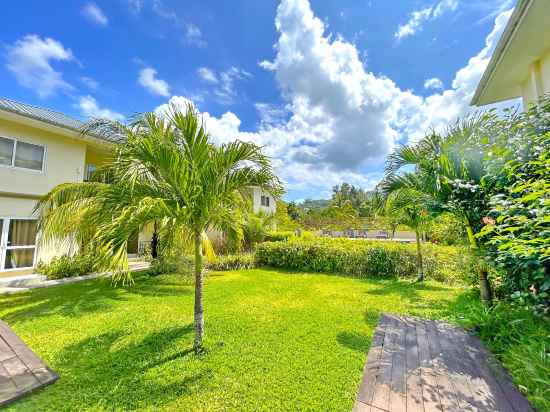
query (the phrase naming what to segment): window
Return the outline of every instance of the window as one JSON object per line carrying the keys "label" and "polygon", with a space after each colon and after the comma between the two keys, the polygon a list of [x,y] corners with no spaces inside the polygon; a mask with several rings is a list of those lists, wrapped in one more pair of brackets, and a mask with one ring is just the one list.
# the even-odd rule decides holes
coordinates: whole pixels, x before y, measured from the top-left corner
{"label": "window", "polygon": [[11,139],[3,138],[5,137],[0,137],[0,165],[12,166],[15,141]]}
{"label": "window", "polygon": [[270,205],[270,198],[271,197],[262,195],[261,198],[261,206],[269,207]]}
{"label": "window", "polygon": [[0,165],[22,168],[33,170],[42,171],[43,167],[45,150],[44,146],[24,142],[2,137],[0,137]]}
{"label": "window", "polygon": [[96,171],[97,169],[96,165],[90,164],[89,163],[86,167],[86,171],[84,180],[87,181],[91,181],[91,179],[93,175]]}
{"label": "window", "polygon": [[0,270],[6,270],[32,267],[34,263],[36,247],[37,225],[36,220],[28,219],[4,219],[0,221]]}

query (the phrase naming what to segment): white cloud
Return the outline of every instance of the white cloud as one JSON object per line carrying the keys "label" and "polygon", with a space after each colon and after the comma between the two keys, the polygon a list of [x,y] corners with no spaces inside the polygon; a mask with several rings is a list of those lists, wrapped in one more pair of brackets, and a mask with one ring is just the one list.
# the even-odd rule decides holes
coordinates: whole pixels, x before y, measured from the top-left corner
{"label": "white cloud", "polygon": [[82,14],[90,21],[95,24],[102,26],[106,26],[108,23],[108,19],[102,10],[97,4],[93,2],[89,2],[84,6],[82,10]]}
{"label": "white cloud", "polygon": [[207,46],[207,43],[203,36],[202,32],[199,27],[192,23],[185,23],[185,39],[188,44],[201,48]]}
{"label": "white cloud", "polygon": [[155,95],[166,97],[170,96],[170,88],[167,82],[161,79],[156,78],[157,71],[151,67],[147,67],[140,70],[138,80],[139,84],[149,91],[151,93]]}
{"label": "white cloud", "polygon": [[7,69],[13,73],[18,83],[22,86],[36,91],[39,97],[46,98],[54,94],[59,90],[64,91],[68,91],[74,88],[64,80],[61,72],[55,70],[52,65],[52,61],[73,61],[74,57],[70,49],[65,48],[61,43],[51,38],[42,38],[34,34],[30,34],[25,36],[7,48],[7,61],[6,65]]}
{"label": "white cloud", "polygon": [[431,79],[426,79],[424,83],[424,88],[427,89],[442,90],[444,87],[443,82],[438,78],[429,78]]}
{"label": "white cloud", "polygon": [[216,74],[213,70],[206,67],[200,67],[197,71],[197,73],[202,80],[209,83],[214,84],[218,84],[219,80]]}
{"label": "white cloud", "polygon": [[393,36],[398,40],[411,36],[422,30],[423,26],[426,22],[438,18],[446,12],[449,11],[454,11],[458,8],[459,0],[443,0],[433,6],[426,7],[420,10],[413,11],[410,15],[409,19],[406,24],[399,25]]}
{"label": "white cloud", "polygon": [[[265,152],[272,157],[278,173],[286,182],[288,188],[294,191],[311,190],[321,192],[329,190],[331,185],[345,180],[366,188],[372,187],[381,176],[379,171],[384,158],[396,143],[418,139],[433,127],[439,130],[470,110],[469,101],[511,12],[506,12],[496,17],[494,29],[487,37],[485,47],[456,73],[450,89],[436,92],[425,98],[407,90],[402,90],[389,78],[374,74],[366,69],[355,46],[340,39],[333,39],[325,30],[324,23],[314,15],[307,0],[283,0],[278,7],[276,25],[279,34],[274,61],[262,61],[261,66],[272,71],[281,88],[288,112],[281,121],[260,123],[259,129],[254,132],[242,131],[240,118],[230,110],[218,117],[207,113],[202,113],[208,130],[217,144],[237,139],[254,142],[264,147]],[[175,95],[169,102],[182,105],[189,100]],[[256,106],[268,118],[272,106]]]}
{"label": "white cloud", "polygon": [[255,107],[259,115],[262,126],[268,126],[282,125],[285,121],[288,114],[288,110],[269,103],[263,103],[255,103],[254,107]]}
{"label": "white cloud", "polygon": [[92,78],[87,76],[81,76],[80,79],[81,82],[87,87],[92,90],[97,90],[99,86],[99,82]]}
{"label": "white cloud", "polygon": [[81,96],[79,99],[77,107],[78,107],[82,115],[87,118],[105,118],[113,120],[118,120],[120,121],[124,119],[123,115],[117,112],[104,108],[100,108],[95,98],[89,95],[85,96]]}
{"label": "white cloud", "polygon": [[253,76],[250,73],[244,70],[234,66],[233,66],[226,70],[220,73],[219,76],[220,81],[218,87],[214,91],[214,93],[217,97],[220,102],[224,104],[229,104],[233,103],[238,93],[235,88],[235,82],[239,80],[244,80]]}

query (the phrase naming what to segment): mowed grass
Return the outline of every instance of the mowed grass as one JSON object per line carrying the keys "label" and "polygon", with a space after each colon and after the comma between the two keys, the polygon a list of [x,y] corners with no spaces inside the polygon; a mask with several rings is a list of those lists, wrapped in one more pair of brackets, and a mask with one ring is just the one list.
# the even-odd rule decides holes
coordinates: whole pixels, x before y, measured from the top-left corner
{"label": "mowed grass", "polygon": [[432,282],[414,285],[409,282],[366,280],[320,274],[288,273],[270,269],[209,273],[205,288],[206,334],[206,353],[198,357],[192,352],[193,328],[193,286],[190,280],[178,275],[138,278],[134,287],[113,288],[108,280],[98,280],[0,297],[0,317],[61,376],[58,382],[11,405],[6,410],[37,411],[109,411],[128,410],[209,411],[351,411],[374,329],[381,312],[410,314],[433,318],[447,318],[472,299],[466,290]]}

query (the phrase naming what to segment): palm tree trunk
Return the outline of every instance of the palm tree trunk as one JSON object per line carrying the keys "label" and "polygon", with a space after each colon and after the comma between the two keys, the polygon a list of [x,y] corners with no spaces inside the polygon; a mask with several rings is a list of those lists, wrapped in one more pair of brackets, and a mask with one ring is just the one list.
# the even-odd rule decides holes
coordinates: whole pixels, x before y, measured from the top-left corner
{"label": "palm tree trunk", "polygon": [[[490,305],[492,301],[492,291],[490,283],[488,277],[488,271],[484,268],[479,269],[479,278],[480,298],[482,302],[486,305]],[[466,221],[466,228],[471,249],[477,252],[478,248],[477,240],[474,235],[473,229],[468,221]]]}
{"label": "palm tree trunk", "polygon": [[153,233],[151,243],[151,257],[155,260],[158,256],[158,226],[157,221],[154,221]]}
{"label": "palm tree trunk", "polygon": [[417,281],[419,282],[424,280],[423,265],[423,260],[421,248],[421,243],[420,234],[418,229],[416,229],[415,232],[416,236],[417,256],[417,266],[418,274]]}
{"label": "palm tree trunk", "polygon": [[194,313],[194,324],[195,330],[194,349],[196,353],[200,353],[202,350],[202,343],[204,332],[203,302],[202,299],[203,287],[201,243],[201,234],[196,232],[194,238],[195,260],[195,290]]}

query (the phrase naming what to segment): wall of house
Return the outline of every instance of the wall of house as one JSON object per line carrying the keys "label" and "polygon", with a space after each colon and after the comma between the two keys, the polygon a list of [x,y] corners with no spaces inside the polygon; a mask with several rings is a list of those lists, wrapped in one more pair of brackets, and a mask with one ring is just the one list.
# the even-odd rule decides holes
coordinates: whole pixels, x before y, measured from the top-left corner
{"label": "wall of house", "polygon": [[521,91],[523,102],[523,107],[526,108],[531,104],[535,103],[544,95],[550,93],[550,52],[548,52],[538,60],[532,63],[529,67],[529,73],[527,77],[521,85]]}
{"label": "wall of house", "polygon": [[[272,214],[276,212],[276,202],[274,198],[265,192],[263,192],[259,187],[254,187],[252,190],[253,212],[258,213],[261,211],[267,214]],[[270,198],[269,207],[263,206],[261,203],[261,196],[269,196]]]}
{"label": "wall of house", "polygon": [[[43,171],[37,171],[0,165],[0,217],[11,218],[26,218],[33,217],[32,213],[38,199],[59,184],[69,182],[81,182],[84,177],[86,159],[95,163],[100,163],[102,157],[106,155],[101,150],[88,150],[87,143],[71,139],[62,135],[5,119],[0,119],[0,136],[14,139],[18,141],[41,145],[45,147]],[[35,262],[47,262],[55,256],[74,253],[78,248],[71,239],[59,240],[52,244],[41,244],[38,238]]]}
{"label": "wall of house", "polygon": [[39,196],[44,195],[59,183],[82,181],[86,154],[86,144],[46,131],[1,119],[0,124],[0,137],[14,138],[20,141],[45,146],[45,154],[43,171],[37,171],[0,166],[0,192]]}

